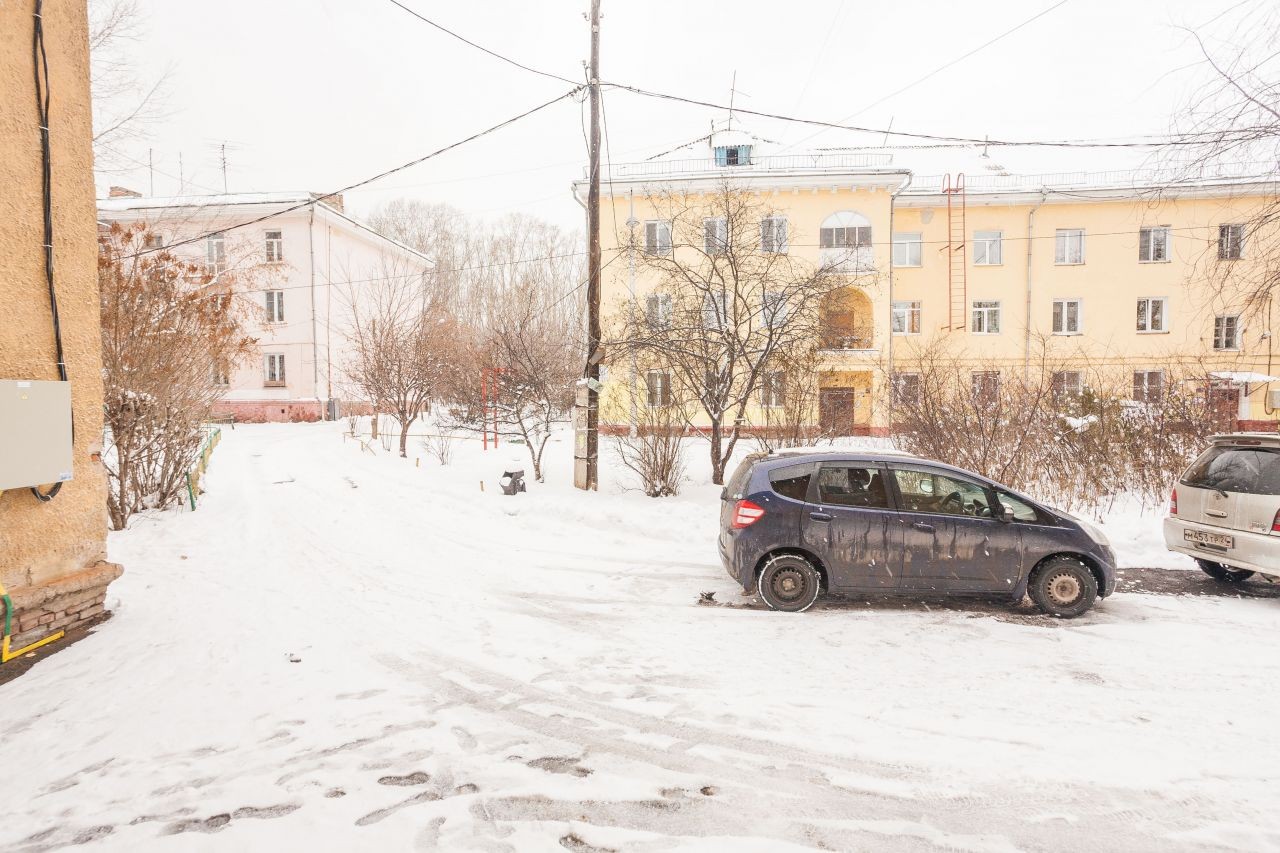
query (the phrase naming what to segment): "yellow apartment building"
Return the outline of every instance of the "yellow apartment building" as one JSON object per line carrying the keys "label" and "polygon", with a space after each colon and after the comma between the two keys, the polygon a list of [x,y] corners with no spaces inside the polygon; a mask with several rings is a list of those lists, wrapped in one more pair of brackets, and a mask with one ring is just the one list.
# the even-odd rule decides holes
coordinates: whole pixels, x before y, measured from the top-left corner
{"label": "yellow apartment building", "polygon": [[[1257,227],[1258,217],[1276,201],[1277,177],[1245,167],[1198,179],[1149,171],[1012,175],[969,148],[956,153],[954,172],[924,176],[894,162],[900,155],[881,150],[769,156],[748,133],[721,131],[690,159],[664,159],[607,166],[602,179],[603,309],[606,333],[629,303],[643,305],[656,280],[633,256],[638,252],[671,251],[673,236],[663,217],[673,193],[685,200],[706,199],[708,212],[727,187],[755,198],[773,224],[762,224],[761,241],[815,266],[841,264],[843,286],[821,348],[814,423],[836,434],[887,434],[893,421],[891,386],[910,394],[913,370],[923,352],[941,353],[976,384],[1051,369],[1055,388],[1078,392],[1105,374],[1112,393],[1140,400],[1175,382],[1197,382],[1249,429],[1275,429],[1280,401],[1280,364],[1273,363],[1271,301],[1251,298],[1276,232]],[[649,380],[608,355],[601,428],[622,428],[630,419],[619,390]],[[768,423],[764,394],[747,412],[747,430]],[[703,239],[702,235],[675,235],[675,245]],[[574,183],[575,195],[585,200],[586,182]]]}

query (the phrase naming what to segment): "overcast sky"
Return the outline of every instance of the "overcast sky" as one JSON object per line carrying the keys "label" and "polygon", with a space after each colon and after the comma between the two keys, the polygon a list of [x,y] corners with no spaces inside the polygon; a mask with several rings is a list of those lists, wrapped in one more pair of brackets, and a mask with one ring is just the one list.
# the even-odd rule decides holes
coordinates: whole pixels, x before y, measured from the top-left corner
{"label": "overcast sky", "polygon": [[[1197,48],[1182,26],[1212,33],[1215,20],[1238,0],[918,0],[887,2],[649,0],[643,3],[602,0],[602,79],[724,103],[736,70],[739,105],[762,111],[937,134],[1022,139],[1109,137],[1168,132],[1173,115],[1206,79]],[[229,190],[333,190],[438,148],[566,91],[568,85],[509,66],[424,24],[386,0],[140,0],[146,32],[133,51],[148,77],[169,69],[169,118],[151,132],[157,195],[177,192],[180,154],[189,192],[221,191],[218,145],[227,142]],[[398,194],[449,202],[478,217],[523,210],[577,228],[583,215],[567,189],[585,162],[582,105],[567,100],[509,128],[348,196],[348,208],[362,214]],[[402,1],[431,19],[525,64],[579,81],[587,51],[586,0],[484,0],[480,2]],[[614,92],[605,95],[609,151],[616,162],[636,160],[704,134],[721,112]],[[814,129],[742,116],[738,125],[795,149],[883,142],[883,137],[829,132],[805,140]],[[1102,166],[1103,155],[1035,150],[1003,155],[1019,172]],[[1013,33],[903,93],[885,97],[1048,8],[1052,10]],[[99,176],[99,187],[118,182],[147,192],[147,169]],[[145,163],[148,142],[131,142],[120,153]],[[912,153],[901,151],[895,162],[911,165]]]}

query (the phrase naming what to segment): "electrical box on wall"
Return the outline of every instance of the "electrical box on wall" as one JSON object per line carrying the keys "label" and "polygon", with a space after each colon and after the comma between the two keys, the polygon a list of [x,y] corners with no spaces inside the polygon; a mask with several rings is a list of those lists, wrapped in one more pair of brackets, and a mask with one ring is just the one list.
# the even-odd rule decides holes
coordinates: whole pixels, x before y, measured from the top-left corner
{"label": "electrical box on wall", "polygon": [[73,475],[72,418],[70,383],[62,381],[20,380],[0,380],[0,490],[46,485],[71,480]]}

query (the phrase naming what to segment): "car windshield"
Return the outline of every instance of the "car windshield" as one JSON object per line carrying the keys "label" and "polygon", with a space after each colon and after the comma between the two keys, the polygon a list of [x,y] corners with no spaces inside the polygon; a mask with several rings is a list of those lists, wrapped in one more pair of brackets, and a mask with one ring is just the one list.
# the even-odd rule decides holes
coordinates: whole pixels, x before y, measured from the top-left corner
{"label": "car windshield", "polygon": [[1219,446],[1209,449],[1190,467],[1182,479],[1183,484],[1194,487],[1246,494],[1280,495],[1280,448]]}

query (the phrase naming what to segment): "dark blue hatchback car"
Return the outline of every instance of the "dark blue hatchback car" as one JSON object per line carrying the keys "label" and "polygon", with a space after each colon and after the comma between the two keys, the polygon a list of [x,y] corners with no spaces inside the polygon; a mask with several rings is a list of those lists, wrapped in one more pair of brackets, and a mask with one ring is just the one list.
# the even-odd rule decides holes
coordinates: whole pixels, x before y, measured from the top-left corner
{"label": "dark blue hatchback car", "polygon": [[1016,602],[1028,594],[1045,613],[1067,618],[1081,615],[1115,588],[1115,557],[1103,532],[1092,524],[1039,503],[989,479],[940,462],[889,451],[795,450],[748,456],[735,471],[722,494],[720,553],[728,573],[772,609],[797,612],[808,609],[822,592],[919,594],[1004,595]]}

